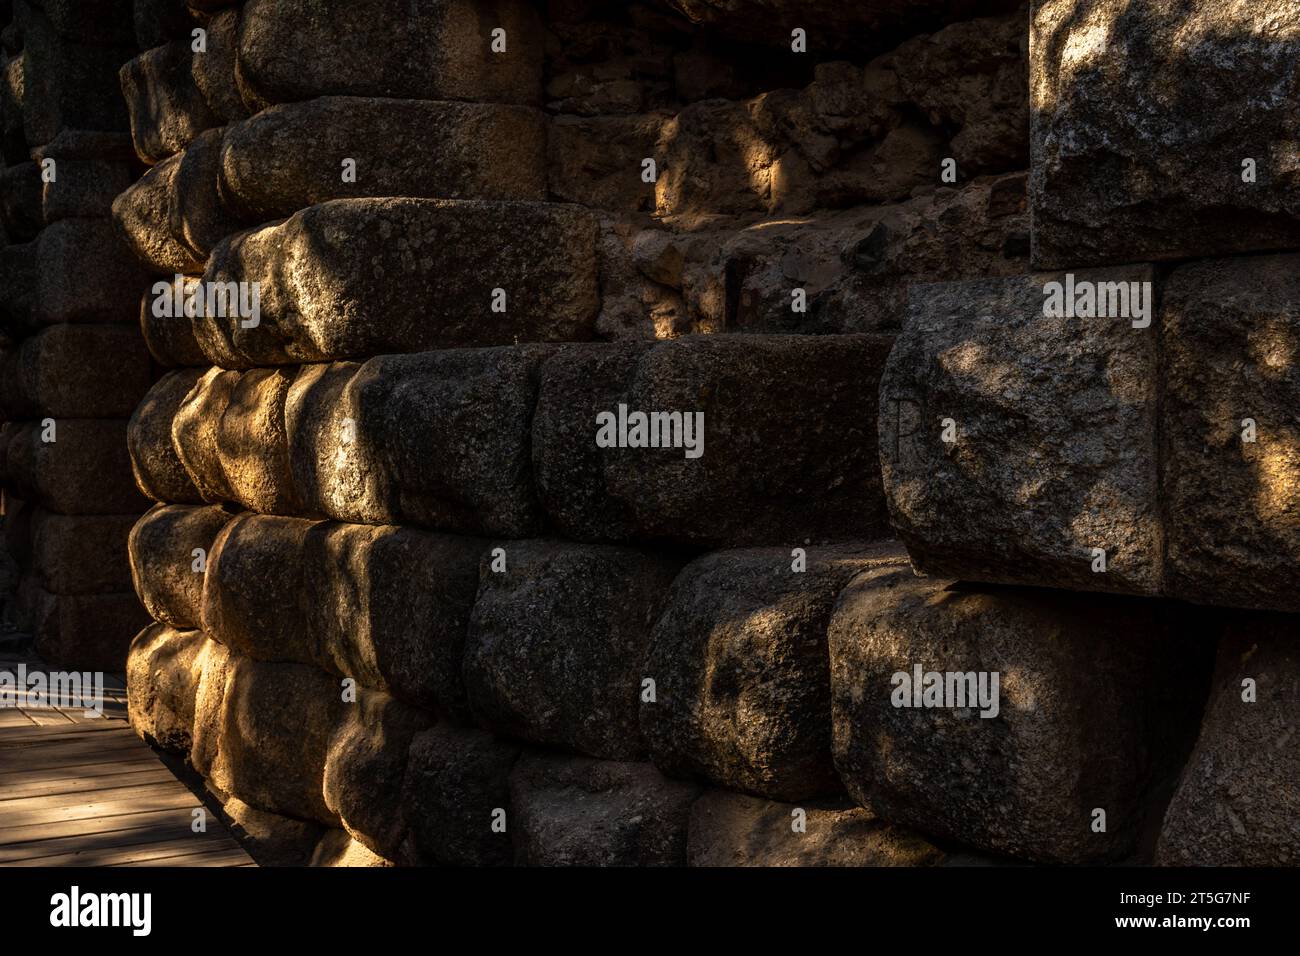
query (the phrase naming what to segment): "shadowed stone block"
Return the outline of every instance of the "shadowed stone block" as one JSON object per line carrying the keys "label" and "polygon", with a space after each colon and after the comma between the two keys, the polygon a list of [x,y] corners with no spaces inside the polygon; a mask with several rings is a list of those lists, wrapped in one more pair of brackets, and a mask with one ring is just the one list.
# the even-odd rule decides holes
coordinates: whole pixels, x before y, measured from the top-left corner
{"label": "shadowed stone block", "polygon": [[[131,477],[131,461],[127,446],[127,422],[123,420],[60,419],[47,426],[37,423],[23,425],[15,431],[7,449],[6,466],[15,491],[26,500],[38,503],[48,510],[70,515],[107,514],[125,515],[143,511],[147,504]],[[54,441],[44,440],[51,433]]]}
{"label": "shadowed stone block", "polygon": [[[310,0],[251,0],[243,6],[237,61],[238,79],[246,101],[260,109],[271,103],[297,101],[327,94],[534,103],[540,99],[544,31],[534,8],[522,0],[438,0],[412,5],[402,0],[364,0],[326,11]],[[493,30],[504,29],[505,52],[493,52]]]}
{"label": "shadowed stone block", "polygon": [[156,163],[182,150],[203,130],[220,125],[220,120],[214,115],[196,84],[192,69],[191,45],[189,39],[171,42],[146,52],[122,66],[120,75],[121,89],[129,111],[131,131],[137,154],[148,163]]}
{"label": "shadowed stone block", "polygon": [[169,276],[202,272],[203,264],[193,251],[171,229],[177,192],[177,182],[184,156],[177,153],[159,162],[115,198],[112,204],[113,221],[119,234],[135,256],[151,273]]}
{"label": "shadowed stone block", "polygon": [[345,703],[343,715],[330,740],[324,767],[323,788],[326,804],[339,818],[352,837],[386,859],[399,858],[408,829],[402,813],[402,787],[407,765],[407,755],[413,736],[433,724],[433,717],[427,712],[410,707],[381,692],[359,689],[355,703]]}
{"label": "shadowed stone block", "polygon": [[[880,820],[866,809],[837,803],[820,803],[800,807],[725,791],[708,791],[693,803],[690,814],[688,864],[699,867],[772,866],[922,866],[939,864],[945,855],[918,835]],[[796,821],[805,829],[795,830]]]}
{"label": "shadowed stone block", "polygon": [[307,208],[281,223],[238,234],[218,244],[208,261],[205,282],[258,282],[260,316],[210,316],[195,326],[202,348],[212,362],[228,367],[316,362],[436,349],[590,339],[599,307],[595,218],[579,207],[559,204],[418,199],[340,199]]}
{"label": "shadowed stone block", "polygon": [[59,418],[105,418],[129,416],[149,388],[152,374],[148,353],[134,328],[117,325],[58,324],[24,340],[20,347],[7,355],[0,366],[0,394],[6,415],[11,419],[54,417]]}
{"label": "shadowed stone block", "polygon": [[1300,778],[1300,753],[1294,745],[1300,718],[1300,644],[1296,618],[1285,615],[1241,614],[1230,618],[1224,640],[1220,644],[1210,698],[1197,742],[1167,812],[1156,853],[1157,864],[1179,866],[1296,866],[1300,861],[1300,795],[1294,783]]}
{"label": "shadowed stone block", "polygon": [[[533,432],[533,462],[543,507],[563,535],[582,540],[665,540],[715,547],[875,537],[886,528],[875,437],[876,385],[891,342],[886,336],[701,335],[659,343],[594,346],[565,350],[545,365]],[[640,439],[635,438],[632,412],[679,414],[676,434],[657,425],[652,432],[658,447],[630,447],[636,439],[649,444],[651,429],[642,423]],[[620,440],[606,448],[596,444],[601,413],[618,417],[623,406],[629,417],[624,437],[613,419],[604,438]]]}
{"label": "shadowed stone block", "polygon": [[[221,150],[220,170],[223,195],[251,222],[265,222],[331,199],[392,196],[497,200],[546,200],[546,122],[544,114],[532,108],[488,104],[350,97],[323,97],[315,100],[272,107],[228,129]],[[355,162],[355,182],[343,182],[342,165],[347,158]]]}
{"label": "shadowed stone block", "polygon": [[645,753],[638,721],[646,648],[681,562],[627,548],[581,545],[558,541],[505,542],[505,571],[493,571],[491,556],[485,556],[466,645],[464,675],[470,705],[479,722],[496,733],[609,759],[633,759]]}
{"label": "shadowed stone block", "polygon": [[[1201,0],[1172,4],[1129,3],[1125,0],[1036,0],[1030,33],[1032,144],[1033,259],[1036,265],[1050,267],[1183,258],[1300,246],[1300,177],[1296,132],[1300,122],[1300,86],[1293,81],[1300,56],[1300,9],[1292,5],[1229,3]],[[1253,179],[1243,181],[1245,160],[1252,160]]]}
{"label": "shadowed stone block", "polygon": [[1177,268],[1165,284],[1162,315],[1164,360],[1162,494],[1166,516],[1166,590],[1174,596],[1202,603],[1300,612],[1300,424],[1295,411],[1300,397],[1300,255],[1204,261]]}
{"label": "shadowed stone block", "polygon": [[541,515],[533,490],[529,442],[540,364],[555,351],[546,345],[491,349],[461,349],[406,356],[381,356],[359,367],[343,365],[304,367],[287,397],[285,413],[294,478],[302,504],[308,512],[359,523],[399,523],[466,533],[523,537],[540,531]]}
{"label": "shadowed stone block", "polygon": [[68,595],[126,592],[131,586],[131,571],[125,545],[136,515],[62,515],[37,509],[32,515],[32,565],[43,588],[50,593]]}
{"label": "shadowed stone block", "polygon": [[[415,735],[410,747],[403,793],[403,811],[411,838],[411,849],[420,862],[457,866],[508,866],[514,859],[509,830],[509,773],[519,753],[518,747],[482,730],[457,728],[443,724]],[[493,814],[500,809],[506,811],[507,831],[493,828]]]}
{"label": "shadowed stone block", "polygon": [[886,820],[986,851],[1040,862],[1077,863],[1119,859],[1132,853],[1155,803],[1151,795],[1177,768],[1195,733],[1209,670],[1210,642],[1200,621],[1160,602],[1030,589],[985,588],[914,577],[908,569],[880,568],[863,573],[841,594],[829,631],[835,764],[852,798]]}
{"label": "shadowed stone block", "polygon": [[795,800],[844,792],[831,754],[831,708],[826,629],[839,592],[858,573],[876,565],[906,566],[902,549],[895,544],[809,549],[798,559],[786,547],[715,552],[691,562],[675,580],[666,609],[654,629],[644,673],[656,682],[656,700],[641,703],[641,725],[657,767],[673,776],[698,775],[718,785],[779,799]]}
{"label": "shadowed stone block", "polygon": [[31,596],[33,624],[37,653],[51,667],[67,670],[96,670],[118,674],[124,670],[130,644],[134,636],[149,623],[148,616],[133,592],[73,595],[49,594],[37,586]]}
{"label": "shadowed stone block", "polygon": [[[1158,594],[1161,582],[1161,525],[1156,460],[1158,365],[1156,327],[1134,328],[1132,318],[1054,318],[1044,315],[1045,285],[1064,276],[1037,274],[1004,279],[912,286],[909,319],[892,352],[880,388],[880,458],[892,522],[920,573],[994,582],[1046,584],[1085,590]],[[1147,282],[1153,277],[1146,267],[1080,272],[1076,282]],[[1105,572],[1098,572],[1094,549],[1105,550]]]}
{"label": "shadowed stone block", "polygon": [[32,304],[32,318],[35,323],[52,324],[67,322],[114,323],[128,324],[135,322],[137,297],[145,282],[145,272],[109,221],[97,219],[63,219],[46,226],[37,240],[36,284]]}
{"label": "shadowed stone block", "polygon": [[516,864],[543,866],[680,866],[686,863],[687,831],[690,807],[700,790],[692,784],[666,779],[649,763],[633,763],[527,754],[519,759],[509,777]]}

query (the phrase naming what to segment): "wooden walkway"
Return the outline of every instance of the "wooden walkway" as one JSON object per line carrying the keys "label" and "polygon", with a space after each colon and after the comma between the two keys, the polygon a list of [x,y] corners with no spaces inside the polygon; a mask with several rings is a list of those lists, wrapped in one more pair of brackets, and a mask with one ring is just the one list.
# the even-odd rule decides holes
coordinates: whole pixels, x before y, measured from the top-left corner
{"label": "wooden walkway", "polygon": [[[0,866],[251,866],[256,864],[228,833],[217,816],[206,809],[206,833],[193,833],[194,811],[203,804],[127,725],[125,693],[119,680],[105,690],[104,718],[88,717],[82,709],[23,707],[0,707]],[[0,669],[12,670],[16,662],[8,657],[0,660]],[[28,672],[42,665],[27,661]]]}

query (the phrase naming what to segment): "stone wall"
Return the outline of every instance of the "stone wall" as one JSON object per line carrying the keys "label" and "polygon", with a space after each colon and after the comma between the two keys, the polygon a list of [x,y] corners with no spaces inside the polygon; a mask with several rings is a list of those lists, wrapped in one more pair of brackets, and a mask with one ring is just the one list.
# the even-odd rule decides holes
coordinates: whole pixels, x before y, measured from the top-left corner
{"label": "stone wall", "polygon": [[[133,726],[156,746],[187,756],[262,862],[328,865],[955,865],[975,862],[1293,864],[1300,860],[1294,731],[1297,718],[1295,416],[1297,168],[1286,138],[1300,111],[1300,19],[1195,0],[1177,14],[1102,0],[962,3],[359,1],[328,10],[311,0],[135,1],[136,55],[118,61],[135,162],[113,199],[111,237],[133,250],[140,274],[120,280],[155,366],[120,442],[149,508],[118,552],[151,619],[126,659]],[[50,385],[103,399],[122,376],[97,384],[59,368]],[[1080,281],[1102,289],[1103,309],[1075,300]],[[1062,314],[1043,314],[1052,281],[1061,282]]]}

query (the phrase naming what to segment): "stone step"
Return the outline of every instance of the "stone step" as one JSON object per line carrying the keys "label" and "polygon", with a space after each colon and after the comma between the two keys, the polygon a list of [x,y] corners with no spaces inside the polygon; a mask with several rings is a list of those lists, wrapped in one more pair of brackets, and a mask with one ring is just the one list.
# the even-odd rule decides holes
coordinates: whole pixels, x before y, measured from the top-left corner
{"label": "stone step", "polygon": [[[269,108],[228,129],[221,151],[221,192],[247,221],[259,222],[286,217],[303,208],[332,199],[367,197],[423,197],[445,199],[546,200],[546,116],[534,108],[492,104],[332,96]],[[354,181],[344,182],[344,160],[353,160]]]}
{"label": "stone step", "polygon": [[[323,95],[373,96],[537,104],[540,100],[545,32],[535,9],[524,0],[437,0],[413,5],[402,0],[360,0],[325,13],[311,0],[251,0],[242,6],[236,73],[246,102],[260,109],[271,104],[309,99]],[[493,52],[494,29],[504,30],[505,52]]]}
{"label": "stone step", "polygon": [[53,419],[53,441],[42,440],[50,436],[49,427],[38,422],[24,423],[14,430],[7,446],[5,465],[9,482],[18,496],[52,511],[70,515],[119,514],[140,513],[147,504],[131,477],[130,458],[127,449],[127,420]]}
{"label": "stone step", "polygon": [[301,211],[282,223],[235,236],[217,245],[204,272],[204,283],[244,283],[249,313],[254,282],[260,296],[258,314],[205,315],[194,321],[196,337],[211,362],[227,367],[333,361],[388,353],[537,341],[590,340],[599,306],[595,219],[586,211],[570,205],[416,199],[333,200]]}
{"label": "stone step", "polygon": [[1034,7],[1029,45],[1033,112],[1031,199],[1033,218],[1033,258],[1036,268],[1059,268],[1300,248],[1300,168],[1295,161],[1295,131],[1300,124],[1300,86],[1278,82],[1279,75],[1293,75],[1300,52],[1300,9],[1293,5],[1228,5],[1202,0],[1184,6],[1132,5],[1122,0],[1099,0],[1082,19],[1073,0],[1045,0]]}
{"label": "stone step", "polygon": [[[1299,256],[1204,261],[1179,267],[1161,284],[1163,306],[1141,318],[1050,318],[1043,315],[1047,283],[1067,281],[1059,273],[912,288],[910,321],[892,353],[881,387],[880,454],[893,523],[919,571],[962,579],[1180,597],[1195,603],[1299,611],[1296,569],[1300,557],[1300,523],[1287,490],[1300,474],[1293,412],[1300,381],[1288,358],[1300,314]],[[1073,279],[1078,294],[1101,283],[1153,282],[1150,269],[1129,267],[1081,272]],[[1142,297],[1150,308],[1155,284]]]}
{"label": "stone step", "polygon": [[120,325],[61,324],[50,326],[0,357],[0,417],[11,420],[47,418],[120,418],[129,416],[151,385],[152,373],[149,354],[135,329]]}
{"label": "stone step", "polygon": [[1205,615],[1163,602],[1032,589],[980,587],[915,576],[907,568],[879,567],[857,576],[840,596],[829,629],[834,762],[852,798],[884,819],[984,851],[1042,863],[1092,863],[1129,858],[1159,810],[1152,795],[1176,773],[1196,734],[1217,628]]}

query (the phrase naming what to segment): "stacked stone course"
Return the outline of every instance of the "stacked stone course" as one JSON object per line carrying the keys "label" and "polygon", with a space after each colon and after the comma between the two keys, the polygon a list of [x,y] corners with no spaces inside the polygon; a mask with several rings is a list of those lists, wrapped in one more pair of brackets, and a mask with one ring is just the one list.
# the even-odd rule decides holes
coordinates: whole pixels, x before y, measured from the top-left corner
{"label": "stacked stone course", "polygon": [[134,486],[124,444],[126,421],[154,379],[150,356],[134,327],[136,290],[142,273],[127,247],[117,239],[109,219],[111,200],[137,175],[124,105],[116,87],[117,70],[134,54],[129,1],[97,0],[85,8],[55,0],[17,0],[3,9],[3,169],[0,176],[0,478],[7,551],[21,572],[16,593],[5,610],[7,623],[35,638],[38,650],[51,665],[122,671],[126,647],[146,617],[132,591],[125,543],[132,524],[147,503]]}
{"label": "stacked stone course", "polygon": [[[45,492],[71,507],[106,498],[96,471],[115,454],[152,506],[118,547],[149,617],[127,659],[131,721],[142,737],[189,760],[260,860],[317,865],[941,865],[967,862],[1293,864],[1300,858],[1295,752],[1283,746],[1296,722],[1294,463],[1295,167],[1280,145],[1299,114],[1300,21],[1193,2],[1187,24],[1108,0],[794,5],[726,0],[635,3],[431,0],[134,2],[135,55],[119,61],[135,177],[116,183],[106,239],[135,253],[113,289],[155,362],[126,407],[112,402],[125,374],[60,372],[73,332],[23,353],[2,397],[105,410],[65,424],[97,457]],[[1150,320],[1043,315],[1043,288],[1070,268],[1081,281],[1151,283]],[[74,239],[56,231],[45,257],[3,249],[5,272],[28,280],[5,309],[76,311],[85,297],[50,268]],[[630,411],[702,414],[701,447],[624,447],[597,439],[600,421]],[[895,689],[914,670],[1000,676],[994,702],[936,707]],[[189,314],[160,307],[206,289],[257,287],[257,313]],[[1169,87],[1211,88],[1209,133],[1171,115],[1148,131],[1132,118],[1172,110]],[[1243,96],[1280,72],[1285,76],[1225,159],[1227,130]],[[23,178],[14,173],[4,219],[22,225]],[[1217,244],[1211,224],[1223,208],[1242,234]],[[7,475],[34,468],[22,444],[7,452]],[[1258,190],[1239,188],[1243,157],[1257,159]],[[1258,440],[1236,446],[1241,418],[1256,420]],[[1175,36],[1198,37],[1183,74]],[[1147,59],[1106,60],[1105,48],[1147,52]],[[807,54],[791,49],[791,29],[806,28]]]}

